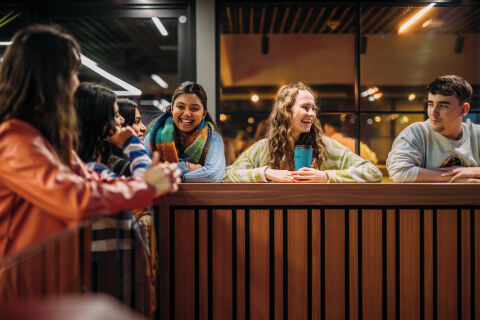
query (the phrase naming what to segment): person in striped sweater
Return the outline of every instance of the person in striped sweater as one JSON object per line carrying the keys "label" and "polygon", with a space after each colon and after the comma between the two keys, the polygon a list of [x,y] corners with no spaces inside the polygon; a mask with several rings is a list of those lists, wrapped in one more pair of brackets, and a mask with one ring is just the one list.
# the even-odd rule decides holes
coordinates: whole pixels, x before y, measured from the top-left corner
{"label": "person in striped sweater", "polygon": [[[139,138],[131,126],[122,127],[124,120],[119,113],[119,109],[114,92],[100,85],[92,83],[82,83],[75,92],[75,105],[80,133],[78,152],[81,159],[86,162],[88,168],[95,171],[105,178],[114,178],[118,176],[108,168],[106,163],[111,155],[114,145],[122,149],[130,164],[130,170],[133,177],[143,177],[147,168],[152,162]],[[141,231],[142,219],[147,219],[146,224],[151,225],[151,218],[146,210],[133,210],[134,214],[130,211],[123,211],[114,216],[102,217],[93,222],[92,227],[93,231],[92,248],[92,285],[94,291],[106,292],[124,301],[129,299],[126,288],[131,288],[130,269],[136,240],[143,242],[145,250],[149,251],[148,240],[146,236],[140,236]],[[170,169],[176,171],[176,177],[178,181],[181,174],[175,164],[170,164]],[[158,159],[153,161],[158,163]]]}
{"label": "person in striped sweater", "polygon": [[[233,164],[226,168],[224,182],[267,182],[271,181],[289,183],[330,183],[381,182],[382,177],[381,172],[375,165],[352,152],[347,148],[334,140],[324,135],[319,121],[316,116],[318,109],[315,103],[314,92],[302,82],[282,86],[276,97],[272,111],[269,117],[269,128],[265,138],[255,143],[242,154]],[[294,151],[295,145],[311,145],[313,149],[312,164],[310,168],[304,167],[295,172]]]}

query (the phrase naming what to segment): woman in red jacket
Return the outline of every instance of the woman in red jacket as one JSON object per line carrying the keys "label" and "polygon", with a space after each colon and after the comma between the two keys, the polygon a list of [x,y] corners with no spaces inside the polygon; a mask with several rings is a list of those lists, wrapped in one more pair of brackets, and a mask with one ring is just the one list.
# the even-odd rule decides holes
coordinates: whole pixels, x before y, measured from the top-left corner
{"label": "woman in red jacket", "polygon": [[177,189],[178,173],[175,166],[157,164],[158,160],[147,169],[144,178],[102,178],[96,173],[87,169],[73,149],[78,139],[77,121],[73,104],[73,95],[78,85],[77,73],[81,64],[79,46],[73,38],[53,27],[37,25],[28,27],[16,33],[11,44],[5,52],[0,68],[0,164],[0,252],[0,258],[46,238],[82,220],[101,214],[113,214],[123,210],[146,207],[152,203],[155,198]]}

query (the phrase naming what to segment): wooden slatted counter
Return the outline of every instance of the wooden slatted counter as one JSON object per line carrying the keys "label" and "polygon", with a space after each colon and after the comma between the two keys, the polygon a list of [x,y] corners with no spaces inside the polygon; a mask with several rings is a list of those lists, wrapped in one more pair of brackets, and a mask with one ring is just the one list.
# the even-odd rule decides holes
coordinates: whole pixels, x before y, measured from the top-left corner
{"label": "wooden slatted counter", "polygon": [[480,218],[476,216],[480,211],[480,185],[461,184],[187,184],[182,184],[178,193],[167,197],[157,208],[156,223],[160,253],[159,288],[159,310],[162,319],[383,319],[448,319],[480,317]]}

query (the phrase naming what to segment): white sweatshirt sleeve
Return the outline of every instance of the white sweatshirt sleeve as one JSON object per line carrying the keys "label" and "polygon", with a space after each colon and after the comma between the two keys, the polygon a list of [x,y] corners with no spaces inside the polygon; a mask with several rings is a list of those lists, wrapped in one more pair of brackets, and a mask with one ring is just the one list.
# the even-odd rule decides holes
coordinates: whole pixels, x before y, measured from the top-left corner
{"label": "white sweatshirt sleeve", "polygon": [[386,162],[388,172],[393,182],[400,183],[415,182],[424,161],[425,155],[424,156],[425,149],[422,137],[422,129],[414,124],[403,130],[395,140]]}

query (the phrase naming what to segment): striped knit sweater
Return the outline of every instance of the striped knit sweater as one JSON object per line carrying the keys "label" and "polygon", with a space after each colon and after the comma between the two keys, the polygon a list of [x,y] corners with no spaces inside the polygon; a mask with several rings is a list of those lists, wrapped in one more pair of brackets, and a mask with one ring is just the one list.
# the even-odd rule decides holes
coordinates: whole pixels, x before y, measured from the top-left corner
{"label": "striped knit sweater", "polygon": [[[325,136],[323,137],[326,147],[327,161],[321,165],[321,170],[325,170],[329,177],[329,182],[334,183],[376,182],[381,182],[382,175],[379,169],[369,161],[364,159],[352,152],[350,150],[334,140]],[[265,175],[265,169],[267,168],[268,156],[268,148],[267,139],[262,139],[251,146],[230,166],[226,168],[224,182],[232,182],[236,183],[241,182],[267,182]]]}
{"label": "striped knit sweater", "polygon": [[[139,232],[135,219],[130,211],[124,211],[114,216],[104,217],[98,218],[93,224],[92,258],[95,262],[98,259],[96,253],[112,253],[118,250],[132,250],[132,228],[135,232]],[[132,136],[123,144],[123,152],[129,159],[132,176],[141,177],[143,176],[147,166],[152,162],[140,140],[137,136]],[[86,164],[88,168],[95,171],[105,177],[115,178],[116,174],[111,171],[105,164],[95,161],[90,161]]]}

